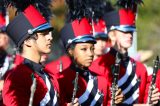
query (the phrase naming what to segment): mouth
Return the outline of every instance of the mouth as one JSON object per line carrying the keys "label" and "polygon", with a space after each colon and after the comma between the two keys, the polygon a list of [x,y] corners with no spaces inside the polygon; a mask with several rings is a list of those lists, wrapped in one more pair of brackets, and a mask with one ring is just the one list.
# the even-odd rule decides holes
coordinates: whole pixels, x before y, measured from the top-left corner
{"label": "mouth", "polygon": [[129,43],[133,42],[130,40],[125,41],[128,43]]}
{"label": "mouth", "polygon": [[90,63],[94,60],[92,59],[87,59],[86,61]]}
{"label": "mouth", "polygon": [[53,44],[48,44],[46,45],[50,48],[52,45]]}

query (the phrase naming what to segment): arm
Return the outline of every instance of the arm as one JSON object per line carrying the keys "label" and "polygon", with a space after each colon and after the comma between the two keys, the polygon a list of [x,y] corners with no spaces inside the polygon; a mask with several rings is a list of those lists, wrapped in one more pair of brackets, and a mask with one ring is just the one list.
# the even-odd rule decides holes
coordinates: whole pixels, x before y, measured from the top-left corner
{"label": "arm", "polygon": [[[28,106],[29,101],[30,89],[26,82],[25,81],[23,75],[21,76],[20,74],[14,73],[10,73],[12,74],[8,75],[6,79],[5,79],[3,92],[2,92],[4,104],[7,106]],[[27,90],[28,88],[28,92]]]}

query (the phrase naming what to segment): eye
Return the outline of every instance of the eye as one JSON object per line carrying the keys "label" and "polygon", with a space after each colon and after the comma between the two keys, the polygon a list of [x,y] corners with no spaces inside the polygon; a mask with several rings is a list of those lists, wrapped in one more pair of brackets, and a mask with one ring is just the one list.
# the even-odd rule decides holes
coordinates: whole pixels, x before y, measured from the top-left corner
{"label": "eye", "polygon": [[95,48],[93,47],[91,47],[91,51],[94,51]]}
{"label": "eye", "polygon": [[81,48],[81,50],[86,51],[88,49],[86,48]]}

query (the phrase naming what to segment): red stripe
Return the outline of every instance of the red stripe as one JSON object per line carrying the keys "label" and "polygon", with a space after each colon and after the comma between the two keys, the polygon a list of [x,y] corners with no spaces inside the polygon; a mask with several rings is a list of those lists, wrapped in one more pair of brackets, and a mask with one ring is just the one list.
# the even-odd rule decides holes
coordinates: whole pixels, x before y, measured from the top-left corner
{"label": "red stripe", "polygon": [[100,20],[96,23],[95,21],[93,25],[94,25],[94,31],[97,33],[105,32],[106,25],[105,24],[104,20],[100,19],[102,20]]}
{"label": "red stripe", "polygon": [[24,14],[25,16],[34,28],[35,28],[47,22],[46,21],[45,19],[40,13],[34,6],[31,5],[29,6],[25,9]]}
{"label": "red stripe", "polygon": [[84,18],[81,20],[82,21],[76,20],[72,22],[72,26],[74,33],[75,36],[78,37],[76,36],[81,36],[85,35],[92,34],[92,28],[90,24],[89,23],[86,18]]}
{"label": "red stripe", "polygon": [[119,12],[120,21],[120,25],[135,25],[135,13],[130,10],[126,9],[120,9]]}
{"label": "red stripe", "polygon": [[1,12],[0,15],[0,26],[4,26],[5,24],[5,18],[2,14]]}

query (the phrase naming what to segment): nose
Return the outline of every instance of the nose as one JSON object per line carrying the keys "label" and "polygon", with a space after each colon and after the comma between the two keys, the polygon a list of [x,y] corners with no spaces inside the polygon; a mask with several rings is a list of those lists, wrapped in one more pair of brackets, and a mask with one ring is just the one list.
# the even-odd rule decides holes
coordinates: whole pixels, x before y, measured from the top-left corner
{"label": "nose", "polygon": [[47,36],[48,40],[52,41],[53,39],[52,32],[49,32]]}
{"label": "nose", "polygon": [[88,49],[87,53],[89,57],[93,57],[94,55],[94,50],[92,49]]}
{"label": "nose", "polygon": [[133,37],[133,33],[128,33],[126,34],[129,39],[132,39]]}

